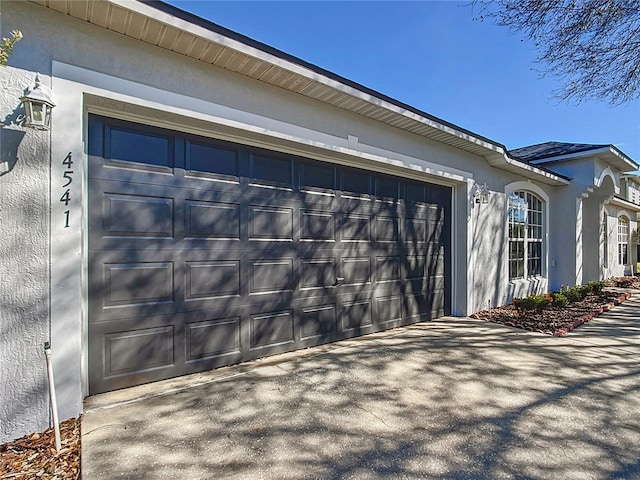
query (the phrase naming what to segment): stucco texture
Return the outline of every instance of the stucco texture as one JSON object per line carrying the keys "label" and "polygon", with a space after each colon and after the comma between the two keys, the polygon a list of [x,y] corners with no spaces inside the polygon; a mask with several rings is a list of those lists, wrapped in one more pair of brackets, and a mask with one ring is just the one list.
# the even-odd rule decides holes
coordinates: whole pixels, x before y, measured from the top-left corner
{"label": "stucco texture", "polygon": [[48,412],[46,374],[43,344],[48,340],[49,326],[48,314],[49,294],[49,133],[26,129],[14,123],[22,112],[19,99],[22,94],[21,86],[26,87],[34,82],[35,74],[1,66],[0,119],[6,124],[0,131],[2,163],[0,179],[0,317],[0,382],[3,392],[0,404],[0,443],[29,431],[36,431],[47,427]]}

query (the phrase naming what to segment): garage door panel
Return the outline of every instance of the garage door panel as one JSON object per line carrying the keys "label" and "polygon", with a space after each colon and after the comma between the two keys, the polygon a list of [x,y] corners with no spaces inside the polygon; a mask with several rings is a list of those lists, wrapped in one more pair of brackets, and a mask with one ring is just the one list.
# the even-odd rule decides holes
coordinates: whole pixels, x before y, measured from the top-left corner
{"label": "garage door panel", "polygon": [[317,256],[313,258],[301,259],[300,264],[300,289],[304,290],[335,287],[337,283],[336,259],[332,257],[325,257]]}
{"label": "garage door panel", "polygon": [[266,241],[293,241],[293,208],[277,207],[262,205],[251,205],[249,208],[249,240]]}
{"label": "garage door panel", "polygon": [[350,336],[366,333],[372,330],[373,324],[372,300],[368,298],[363,299],[359,299],[343,300],[342,304],[341,319],[341,329]]}
{"label": "garage door panel", "polygon": [[[351,337],[445,314],[449,303],[449,242],[447,206],[431,205],[432,197],[450,203],[449,189],[235,144],[155,129],[112,121],[128,140],[145,143],[148,132],[154,145],[167,147],[166,155],[154,159],[135,145],[128,153],[118,144],[116,158],[103,148],[92,129],[89,150],[89,353],[90,393],[95,393],[180,375]],[[100,123],[104,139],[112,120],[91,116],[91,128]]]}
{"label": "garage door panel", "polygon": [[402,299],[401,295],[392,295],[388,296],[382,296],[376,297],[376,305],[377,313],[376,317],[377,319],[376,324],[385,324],[391,322],[398,322],[402,321]]}
{"label": "garage door panel", "polygon": [[341,233],[341,238],[342,242],[362,242],[369,243],[372,239],[372,234],[371,218],[368,214],[360,213],[343,213],[340,217],[339,229]]}
{"label": "garage door panel", "polygon": [[445,259],[443,255],[436,255],[429,257],[427,257],[429,260],[425,267],[425,271],[427,276],[434,277],[444,277],[446,272],[446,263]]}
{"label": "garage door panel", "polygon": [[301,308],[300,315],[300,336],[301,340],[329,341],[335,338],[338,332],[337,313],[336,303],[328,304],[308,305]]}
{"label": "garage door panel", "polygon": [[427,263],[427,257],[423,255],[407,255],[404,259],[404,264],[405,276],[404,274],[406,280],[423,279],[427,273],[428,266]]}
{"label": "garage door panel", "polygon": [[398,217],[393,217],[375,216],[375,242],[398,243],[400,239],[399,235],[400,221]]}
{"label": "garage door panel", "polygon": [[404,296],[404,309],[407,320],[412,322],[430,319],[430,313],[431,304],[430,299],[426,294],[418,293],[409,293]]}
{"label": "garage door panel", "polygon": [[173,198],[136,195],[129,195],[106,193],[104,197],[104,211],[103,220],[104,236],[134,236],[157,237],[173,237]]}
{"label": "garage door panel", "polygon": [[279,258],[281,259],[258,260],[251,260],[249,268],[249,294],[261,294],[283,292],[292,292],[295,284],[293,276],[294,272],[293,268],[294,266],[293,258]]}
{"label": "garage door panel", "polygon": [[199,321],[189,321],[185,324],[186,362],[200,361],[217,357],[226,356],[237,356],[241,353],[240,330],[240,317],[223,318],[221,319],[215,317],[209,320]]}
{"label": "garage door panel", "polygon": [[186,279],[185,300],[200,299],[213,299],[221,297],[240,296],[240,286],[241,280],[239,259],[229,261],[190,261],[186,262]]}
{"label": "garage door panel", "polygon": [[398,282],[401,280],[402,262],[399,254],[394,256],[380,256],[375,258],[376,280],[378,282]]}
{"label": "garage door panel", "polygon": [[174,362],[174,329],[173,325],[153,328],[109,333],[105,335],[105,377],[124,374],[139,373],[145,370],[171,366]]}
{"label": "garage door panel", "polygon": [[186,238],[206,238],[236,240],[240,240],[240,203],[232,203],[210,202],[199,200],[186,200],[185,205],[185,227],[184,229]]}
{"label": "garage door panel", "polygon": [[372,272],[371,257],[367,255],[368,256],[351,256],[347,257],[343,256],[341,259],[341,275],[343,279],[342,286],[369,286],[372,282]]}
{"label": "garage door panel", "polygon": [[300,239],[303,241],[336,242],[336,233],[334,213],[329,211],[315,210],[300,210]]}
{"label": "garage door panel", "polygon": [[294,340],[294,331],[293,310],[283,310],[285,311],[269,312],[252,314],[250,318],[250,326],[251,338],[250,349],[258,349],[277,346],[286,349],[283,344],[292,344]]}
{"label": "garage door panel", "polygon": [[415,246],[423,247],[428,237],[428,223],[426,219],[422,218],[410,218],[405,218],[404,225],[404,239],[408,247]]}
{"label": "garage door panel", "polygon": [[104,274],[104,288],[103,295],[105,308],[149,304],[165,303],[174,301],[174,278],[172,262],[142,262],[138,263],[127,263],[103,264]]}

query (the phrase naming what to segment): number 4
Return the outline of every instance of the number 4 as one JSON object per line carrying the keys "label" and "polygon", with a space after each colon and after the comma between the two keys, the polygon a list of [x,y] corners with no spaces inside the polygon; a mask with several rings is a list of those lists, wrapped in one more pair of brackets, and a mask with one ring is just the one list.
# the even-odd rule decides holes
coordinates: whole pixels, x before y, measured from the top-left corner
{"label": "number 4", "polygon": [[65,158],[61,163],[69,168],[71,168],[72,164],[73,164],[72,157],[72,152],[69,152]]}
{"label": "number 4", "polygon": [[70,191],[68,188],[61,197],[59,201],[62,202],[67,206],[71,199],[70,198]]}

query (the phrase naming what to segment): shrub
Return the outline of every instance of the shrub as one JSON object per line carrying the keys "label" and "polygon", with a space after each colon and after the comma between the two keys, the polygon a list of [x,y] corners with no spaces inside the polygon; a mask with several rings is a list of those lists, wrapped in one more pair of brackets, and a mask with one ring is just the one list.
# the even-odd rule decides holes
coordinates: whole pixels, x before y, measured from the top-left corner
{"label": "shrub", "polygon": [[599,294],[602,290],[605,285],[605,281],[590,281],[586,285],[580,286],[569,287],[566,285],[562,285],[561,289],[560,294],[565,297],[566,301],[571,303],[575,302],[579,302],[591,293]]}
{"label": "shrub", "polygon": [[522,315],[526,311],[535,310],[539,313],[550,306],[553,302],[553,298],[549,294],[537,295],[533,294],[528,297],[522,298],[515,298],[512,302],[518,311]]}
{"label": "shrub", "polygon": [[575,287],[578,289],[581,299],[580,297],[581,300],[585,298],[592,292],[592,287],[588,285],[582,285],[584,286]]}
{"label": "shrub", "polygon": [[563,285],[561,289],[561,293],[565,296],[567,301],[571,303],[578,302],[584,298],[582,292],[581,288],[576,286],[569,288],[567,286]]}
{"label": "shrub", "polygon": [[568,302],[567,297],[561,293],[559,292],[553,292],[552,291],[551,296],[553,299],[553,305],[557,307],[562,308],[566,306]]}
{"label": "shrub", "polygon": [[601,292],[605,285],[605,281],[592,281],[587,283],[587,287],[588,285],[590,287],[590,291],[597,294],[601,293]]}

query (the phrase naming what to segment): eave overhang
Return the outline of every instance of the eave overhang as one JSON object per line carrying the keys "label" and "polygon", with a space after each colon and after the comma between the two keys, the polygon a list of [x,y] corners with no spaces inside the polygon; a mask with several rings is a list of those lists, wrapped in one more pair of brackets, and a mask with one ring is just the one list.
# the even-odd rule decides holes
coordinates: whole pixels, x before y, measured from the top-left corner
{"label": "eave overhang", "polygon": [[626,209],[628,211],[640,213],[640,205],[631,202],[627,200],[617,196],[613,196],[609,199],[608,204]]}
{"label": "eave overhang", "polygon": [[556,162],[583,158],[592,157],[597,157],[618,170],[622,172],[628,172],[638,170],[640,167],[637,163],[613,145],[602,147],[570,154],[556,156],[529,161],[530,164],[542,166]]}
{"label": "eave overhang", "polygon": [[569,180],[544,168],[511,158],[504,146],[337,75],[266,45],[159,1],[107,0],[29,0],[35,3],[78,19],[126,36],[254,79],[349,111],[403,130],[485,158],[492,166],[550,185],[566,185]]}

